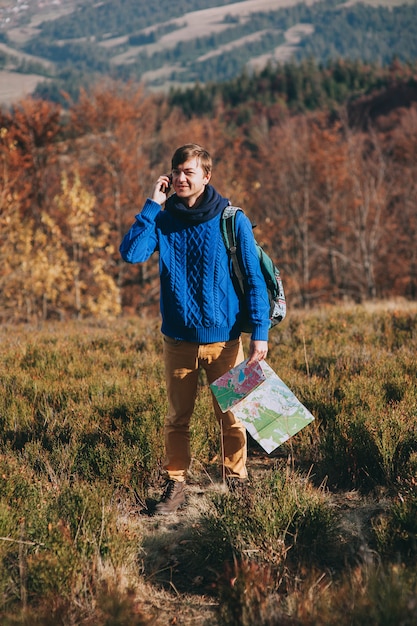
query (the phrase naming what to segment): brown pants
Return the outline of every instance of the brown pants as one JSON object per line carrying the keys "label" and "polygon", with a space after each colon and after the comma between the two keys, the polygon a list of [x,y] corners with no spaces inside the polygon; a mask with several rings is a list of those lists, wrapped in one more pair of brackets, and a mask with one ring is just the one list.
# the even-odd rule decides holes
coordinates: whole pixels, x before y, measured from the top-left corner
{"label": "brown pants", "polygon": [[[165,423],[165,449],[166,455],[164,466],[170,478],[179,481],[184,481],[191,461],[190,444],[190,421],[194,408],[196,398],[199,372],[200,367],[205,370],[209,384],[230,369],[245,359],[241,339],[224,342],[201,344],[177,340],[164,336],[164,352],[165,370],[168,401],[168,413]],[[215,415],[222,426],[223,440],[224,463],[226,474],[247,478],[246,462],[247,454],[246,427],[229,412],[222,413],[213,395],[213,404]]]}

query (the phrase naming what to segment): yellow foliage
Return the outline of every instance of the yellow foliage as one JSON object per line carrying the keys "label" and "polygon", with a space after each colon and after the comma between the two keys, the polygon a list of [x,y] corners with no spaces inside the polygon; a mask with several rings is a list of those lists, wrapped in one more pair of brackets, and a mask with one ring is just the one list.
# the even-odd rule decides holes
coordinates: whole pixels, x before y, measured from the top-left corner
{"label": "yellow foliage", "polygon": [[59,223],[48,212],[43,211],[38,225],[33,219],[21,218],[19,202],[12,196],[7,195],[0,207],[0,258],[3,266],[0,275],[0,317],[4,319],[28,320],[34,318],[47,318],[51,313],[61,316],[74,309],[78,316],[91,315],[101,317],[115,316],[121,312],[120,293],[114,279],[106,270],[107,263],[114,251],[111,241],[110,226],[105,223],[96,227],[94,211],[96,198],[82,185],[78,173],[72,179],[65,173],[62,177],[60,195],[55,198],[55,203],[63,214],[63,218]]}
{"label": "yellow foliage", "polygon": [[[72,258],[69,263],[72,274],[75,303],[75,308],[79,316],[87,314],[99,317],[117,315],[121,312],[120,297],[119,290],[112,276],[106,272],[106,264],[109,257],[113,252],[113,247],[110,242],[111,234],[110,226],[105,222],[96,227],[94,211],[96,199],[83,185],[77,171],[70,180],[67,173],[62,174],[61,187],[61,194],[55,198],[55,203],[65,216],[65,222],[68,226],[67,242],[72,252]],[[81,280],[84,274],[88,275],[89,280]]]}
{"label": "yellow foliage", "polygon": [[52,219],[45,215],[41,216],[44,228],[36,228],[33,220],[21,220],[17,205],[13,202],[2,207],[1,219],[2,225],[2,235],[0,246],[3,269],[0,280],[1,296],[0,314],[5,318],[26,319],[33,317],[45,317],[50,308],[59,309],[63,307],[69,286],[68,256],[58,235],[59,229]]}

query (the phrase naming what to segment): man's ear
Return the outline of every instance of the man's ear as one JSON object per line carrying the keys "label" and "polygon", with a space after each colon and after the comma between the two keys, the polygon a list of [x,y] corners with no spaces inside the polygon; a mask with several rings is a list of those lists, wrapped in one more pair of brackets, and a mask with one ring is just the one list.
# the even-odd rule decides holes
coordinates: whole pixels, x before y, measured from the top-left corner
{"label": "man's ear", "polygon": [[206,184],[208,184],[211,178],[211,173],[210,171],[207,175],[206,173]]}

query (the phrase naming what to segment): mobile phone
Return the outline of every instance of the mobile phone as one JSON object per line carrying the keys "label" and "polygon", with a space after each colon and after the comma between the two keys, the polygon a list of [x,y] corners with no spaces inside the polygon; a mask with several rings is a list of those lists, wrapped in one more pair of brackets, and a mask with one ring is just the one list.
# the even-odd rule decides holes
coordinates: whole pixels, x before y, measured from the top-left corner
{"label": "mobile phone", "polygon": [[172,174],[168,175],[169,182],[168,185],[163,185],[164,189],[163,189],[166,194],[168,194],[171,188],[172,182]]}

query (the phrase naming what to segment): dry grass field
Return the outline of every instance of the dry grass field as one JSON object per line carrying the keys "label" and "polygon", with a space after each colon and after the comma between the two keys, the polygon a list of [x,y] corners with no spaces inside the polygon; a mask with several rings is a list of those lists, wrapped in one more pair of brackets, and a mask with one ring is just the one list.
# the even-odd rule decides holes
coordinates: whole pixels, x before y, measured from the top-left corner
{"label": "dry grass field", "polygon": [[202,376],[192,426],[192,461],[187,484],[187,506],[174,515],[162,518],[149,515],[149,504],[158,497],[162,485],[163,429],[166,401],[158,319],[120,319],[111,324],[95,320],[4,327],[0,328],[0,623],[4,626],[100,626],[119,625],[246,626],[388,626],[417,624],[417,479],[416,304],[401,301],[360,306],[325,307],[308,312],[292,311],[282,325],[271,331],[268,362],[317,418],[269,456],[251,439],[248,464],[252,485],[246,494],[228,493],[222,483],[220,433],[212,414],[210,392]]}

